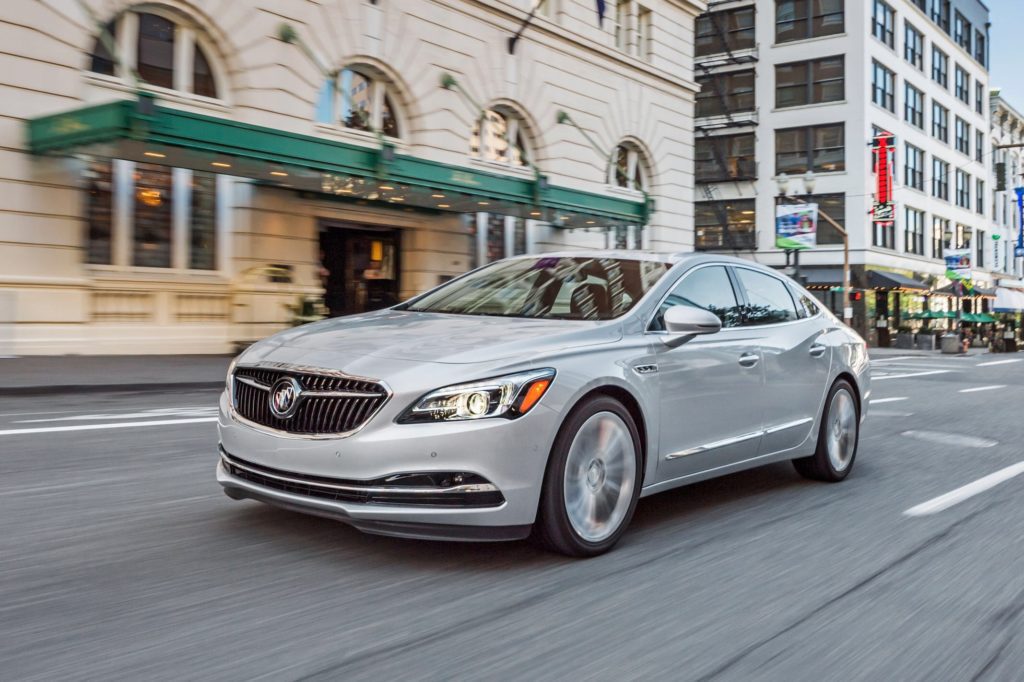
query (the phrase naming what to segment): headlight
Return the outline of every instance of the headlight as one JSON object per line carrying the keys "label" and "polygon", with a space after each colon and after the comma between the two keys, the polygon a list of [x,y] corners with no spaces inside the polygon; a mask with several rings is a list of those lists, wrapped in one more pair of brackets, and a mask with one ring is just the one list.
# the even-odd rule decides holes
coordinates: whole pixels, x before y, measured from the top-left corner
{"label": "headlight", "polygon": [[477,419],[495,417],[514,419],[527,413],[537,404],[550,385],[555,375],[555,370],[550,368],[496,377],[491,379],[441,388],[422,397],[397,419],[398,424]]}

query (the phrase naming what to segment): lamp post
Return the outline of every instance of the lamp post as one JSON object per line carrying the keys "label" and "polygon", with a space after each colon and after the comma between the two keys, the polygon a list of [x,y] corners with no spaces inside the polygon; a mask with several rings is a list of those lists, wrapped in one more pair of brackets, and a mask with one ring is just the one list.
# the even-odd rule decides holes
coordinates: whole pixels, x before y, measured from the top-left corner
{"label": "lamp post", "polygon": [[[848,231],[819,206],[818,215],[833,227],[841,235],[843,242],[843,320],[848,324],[852,324],[852,308],[850,304],[850,288],[849,246]],[[776,200],[780,197],[784,199],[788,198],[799,203],[809,203],[805,200],[794,196],[788,196],[789,176],[785,173],[780,173],[775,179],[778,189],[779,195]],[[813,170],[808,170],[802,177],[806,196],[812,195],[816,184],[816,178]],[[799,280],[799,250],[793,250],[794,254],[794,277]],[[790,250],[787,250],[787,266]]]}
{"label": "lamp post", "polygon": [[[959,334],[962,323],[962,307],[961,302],[962,282],[958,279],[952,283],[954,291],[956,303],[956,323],[955,325],[957,334]],[[945,244],[951,245],[954,237],[954,233],[951,227],[947,225],[943,233]]]}

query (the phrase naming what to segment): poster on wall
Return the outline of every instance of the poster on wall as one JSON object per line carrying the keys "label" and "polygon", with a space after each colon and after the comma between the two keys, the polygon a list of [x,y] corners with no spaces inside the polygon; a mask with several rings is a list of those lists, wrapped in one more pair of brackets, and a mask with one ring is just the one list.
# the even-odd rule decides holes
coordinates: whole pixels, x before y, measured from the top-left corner
{"label": "poster on wall", "polygon": [[781,204],[776,206],[776,247],[789,250],[814,248],[816,244],[816,231],[818,216],[818,205],[813,203],[791,205]]}
{"label": "poster on wall", "polygon": [[971,249],[946,249],[944,252],[944,258],[946,266],[946,275],[950,280],[957,281],[970,281],[972,276],[971,269]]}

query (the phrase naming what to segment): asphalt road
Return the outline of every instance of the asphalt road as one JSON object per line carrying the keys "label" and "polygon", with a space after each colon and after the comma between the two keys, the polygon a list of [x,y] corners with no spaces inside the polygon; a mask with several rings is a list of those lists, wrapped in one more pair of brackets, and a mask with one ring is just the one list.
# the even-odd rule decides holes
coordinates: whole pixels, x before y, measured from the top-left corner
{"label": "asphalt road", "polygon": [[939,497],[1022,461],[1020,405],[1024,404],[1024,363],[1018,355],[977,357],[886,358],[875,366],[877,379],[854,473],[837,486],[804,481],[783,463],[644,499],[625,541],[607,556],[581,562],[551,555],[526,544],[427,543],[367,536],[338,523],[226,498],[214,481],[213,391],[169,395],[109,394],[0,398],[0,680],[225,679],[509,679],[1024,680],[1024,475],[948,498]]}

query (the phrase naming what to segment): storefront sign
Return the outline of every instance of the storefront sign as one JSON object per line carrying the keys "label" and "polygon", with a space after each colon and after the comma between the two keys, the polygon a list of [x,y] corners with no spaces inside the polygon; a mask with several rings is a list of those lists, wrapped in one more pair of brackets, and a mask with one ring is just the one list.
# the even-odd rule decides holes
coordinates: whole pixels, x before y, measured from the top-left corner
{"label": "storefront sign", "polygon": [[874,223],[893,223],[895,216],[893,201],[893,184],[892,171],[895,161],[895,149],[892,144],[893,138],[892,133],[883,132],[873,138],[874,168],[876,176],[876,187],[872,215]]}
{"label": "storefront sign", "polygon": [[950,279],[956,281],[970,281],[972,276],[971,269],[971,249],[947,249],[943,252],[946,265],[946,276]]}
{"label": "storefront sign", "polygon": [[776,205],[776,247],[784,249],[810,249],[816,245],[816,230],[818,215],[818,204],[806,204]]}

